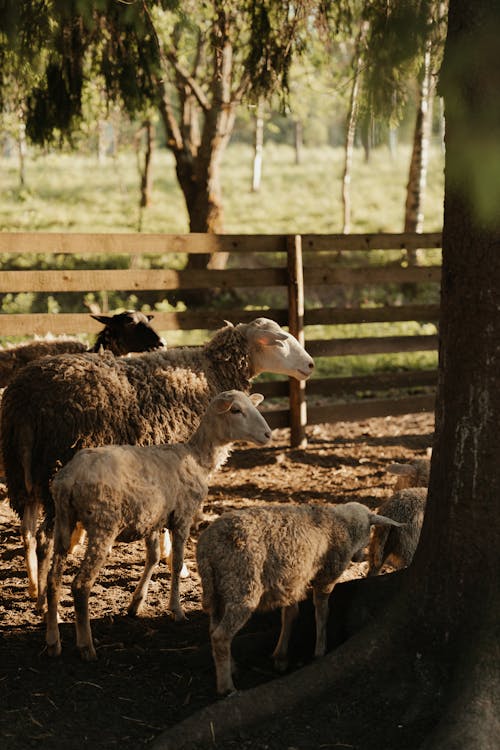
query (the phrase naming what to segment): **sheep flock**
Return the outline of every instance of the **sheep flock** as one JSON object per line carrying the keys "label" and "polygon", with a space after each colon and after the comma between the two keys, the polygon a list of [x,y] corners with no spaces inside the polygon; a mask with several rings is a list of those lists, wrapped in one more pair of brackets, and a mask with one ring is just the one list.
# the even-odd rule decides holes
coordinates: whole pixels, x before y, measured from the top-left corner
{"label": "sheep flock", "polygon": [[[426,458],[415,469],[419,479],[407,479],[408,468],[387,467],[388,487],[397,473],[394,489],[369,507],[355,497],[307,501],[266,493],[265,503],[236,510],[222,508],[216,520],[203,514],[215,471],[225,462],[230,444],[246,441],[265,446],[272,433],[256,407],[263,398],[251,392],[253,378],[265,371],[305,380],[312,374],[315,363],[293,336],[269,319],[258,318],[250,323],[223,326],[203,346],[162,349],[126,358],[101,350],[50,355],[30,362],[17,372],[4,390],[0,425],[9,503],[29,533],[31,548],[25,543],[29,592],[46,618],[46,653],[54,658],[62,653],[58,622],[63,570],[75,529],[80,525],[87,531],[87,543],[78,557],[78,569],[72,585],[77,647],[83,661],[97,659],[90,626],[93,588],[113,545],[144,538],[146,550],[144,570],[130,600],[128,614],[140,614],[160,553],[160,531],[168,528],[173,543],[168,611],[181,628],[183,617],[181,572],[187,540],[196,546],[196,564],[192,573],[203,587],[199,607],[207,613],[207,639],[211,644],[217,692],[222,695],[235,690],[231,642],[255,611],[281,609],[281,629],[272,658],[277,671],[288,667],[288,646],[299,602],[312,595],[316,622],[315,658],[327,651],[328,598],[335,585],[363,553],[367,561],[357,565],[362,575],[377,575],[388,562],[397,568],[410,564],[422,526],[430,461]],[[253,420],[252,431],[241,428],[244,420]],[[226,422],[226,433],[213,426]]]}

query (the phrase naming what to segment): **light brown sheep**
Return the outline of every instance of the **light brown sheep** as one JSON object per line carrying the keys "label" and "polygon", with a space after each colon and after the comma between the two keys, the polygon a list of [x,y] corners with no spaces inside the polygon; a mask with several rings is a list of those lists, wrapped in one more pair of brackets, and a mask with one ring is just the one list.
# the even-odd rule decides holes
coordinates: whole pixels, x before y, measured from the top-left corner
{"label": "light brown sheep", "polygon": [[152,572],[160,557],[159,530],[166,527],[172,531],[173,563],[169,608],[175,620],[184,619],[179,593],[179,578],[183,563],[184,546],[194,517],[207,494],[210,475],[227,457],[229,445],[237,439],[263,445],[271,438],[271,430],[256,407],[264,398],[259,394],[247,395],[240,391],[222,392],[211,401],[198,428],[187,443],[152,446],[115,445],[81,450],[58,473],[52,483],[55,512],[54,556],[48,579],[47,594],[48,607],[46,640],[49,655],[58,656],[61,652],[57,613],[63,568],[73,530],[77,521],[81,522],[88,535],[87,549],[80,568],[72,584],[75,610],[77,646],[84,661],[96,659],[91,632],[88,605],[90,591],[114,541],[131,541],[145,537],[147,550],[146,565],[129,607],[129,614],[136,614],[144,602]]}
{"label": "light brown sheep", "polygon": [[397,491],[411,487],[427,487],[429,482],[430,468],[430,458],[420,458],[404,464],[398,463],[391,464],[388,468],[389,473],[394,474],[398,477],[394,486],[394,490]]}
{"label": "light brown sheep", "polygon": [[379,507],[379,513],[402,524],[401,528],[378,527],[373,530],[368,551],[368,559],[369,563],[368,576],[372,576],[378,574],[385,562],[389,562],[397,569],[407,567],[411,562],[418,543],[424,517],[427,495],[427,487],[410,487],[397,492]]}
{"label": "light brown sheep", "polygon": [[298,602],[306,598],[309,587],[313,590],[316,621],[316,637],[315,656],[322,656],[326,649],[326,629],[328,613],[328,598],[337,580],[357,552],[368,544],[371,524],[398,525],[393,521],[377,515],[360,503],[351,502],[344,505],[332,506],[313,505],[297,506],[270,505],[257,508],[248,508],[223,514],[201,533],[197,547],[197,561],[203,587],[203,609],[209,613],[212,650],[216,670],[218,694],[234,691],[231,654],[232,639],[256,610],[269,610],[281,607],[282,623],[279,639],[273,654],[277,669],[286,669],[288,646],[292,624],[298,613]]}

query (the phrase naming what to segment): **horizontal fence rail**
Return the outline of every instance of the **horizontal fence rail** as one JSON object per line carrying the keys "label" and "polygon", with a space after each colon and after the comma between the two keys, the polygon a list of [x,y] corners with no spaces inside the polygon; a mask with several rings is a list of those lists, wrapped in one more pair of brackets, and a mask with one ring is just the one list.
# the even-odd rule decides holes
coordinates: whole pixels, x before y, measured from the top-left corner
{"label": "horizontal fence rail", "polygon": [[[168,338],[176,332],[204,331],[207,337],[225,321],[247,322],[262,314],[287,327],[303,343],[313,357],[341,363],[343,358],[392,355],[436,351],[438,340],[440,261],[441,233],[322,235],[208,235],[38,233],[0,233],[0,297],[27,293],[45,295],[73,293],[82,300],[82,293],[117,291],[137,295],[154,292],[161,297],[189,290],[215,290],[212,305],[176,311],[154,310],[154,326]],[[268,397],[266,416],[273,427],[290,427],[292,445],[304,443],[306,425],[433,410],[436,368],[375,371],[360,375],[329,377],[314,376],[306,383],[284,380],[258,381],[258,390]],[[47,335],[96,334],[101,326],[85,312],[8,313],[0,313],[0,340],[7,346],[9,337],[20,339]],[[186,259],[193,254],[223,255],[229,260],[226,269],[186,269]],[[413,335],[385,334],[372,326],[387,326],[414,321],[420,325],[420,333]],[[218,306],[219,294],[235,291],[243,305]],[[423,252],[423,261],[416,265],[409,265],[406,250]],[[121,256],[121,268],[106,268],[106,259]],[[73,256],[78,256],[79,268],[66,267]],[[356,336],[346,335],[341,326],[355,327]],[[33,269],[42,258],[45,268]],[[429,290],[420,300],[418,291]]]}

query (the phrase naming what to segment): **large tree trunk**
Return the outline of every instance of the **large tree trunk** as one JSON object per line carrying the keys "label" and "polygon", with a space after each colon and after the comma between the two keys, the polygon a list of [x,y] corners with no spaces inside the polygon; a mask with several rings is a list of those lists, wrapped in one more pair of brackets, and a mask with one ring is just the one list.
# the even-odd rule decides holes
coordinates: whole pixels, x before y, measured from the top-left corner
{"label": "large tree trunk", "polygon": [[[264,720],[278,724],[283,748],[295,743],[287,732],[298,712],[309,707],[308,718],[314,721],[323,705],[328,716],[324,743],[363,748],[442,750],[496,750],[500,745],[500,642],[499,529],[500,465],[498,454],[500,343],[500,217],[500,187],[499,164],[500,122],[495,104],[500,84],[500,68],[497,63],[497,41],[500,30],[500,7],[489,0],[450,0],[448,39],[442,71],[442,88],[446,104],[446,171],[441,304],[439,368],[435,435],[427,510],[418,549],[411,567],[395,579],[394,591],[387,591],[386,576],[358,582],[353,586],[358,602],[381,600],[373,621],[319,661],[278,680],[205,709],[163,735],[154,746],[156,750],[182,747],[195,739],[210,742],[215,737],[220,748],[223,735],[247,727]],[[380,739],[380,726],[384,730],[383,745],[365,736],[363,745],[359,741],[361,724],[368,724]],[[338,618],[350,608],[345,597],[341,611],[333,610]],[[488,189],[484,191],[479,178],[489,175]],[[353,717],[347,732],[343,716]],[[332,599],[338,601],[343,587],[339,586]],[[335,727],[343,725],[341,740]]]}

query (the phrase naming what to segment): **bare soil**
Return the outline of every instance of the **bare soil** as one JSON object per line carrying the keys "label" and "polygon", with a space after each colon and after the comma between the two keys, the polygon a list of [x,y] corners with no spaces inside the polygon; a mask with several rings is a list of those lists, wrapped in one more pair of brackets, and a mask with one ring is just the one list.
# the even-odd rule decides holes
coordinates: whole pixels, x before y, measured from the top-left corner
{"label": "bare soil", "polygon": [[[196,530],[187,547],[187,563],[192,574],[180,584],[188,621],[179,625],[170,620],[166,607],[170,575],[166,566],[161,564],[151,584],[147,605],[139,618],[126,616],[126,607],[142,568],[144,556],[142,543],[116,544],[91,594],[92,627],[99,658],[95,664],[82,663],[75,650],[72,603],[68,588],[81,558],[81,550],[69,558],[61,607],[63,652],[60,659],[49,659],[44,648],[44,627],[28,598],[19,523],[6,503],[0,505],[1,572],[0,621],[0,732],[2,750],[19,750],[36,746],[54,750],[72,747],[135,749],[149,744],[165,730],[217,699],[208,636],[207,618],[200,608],[200,587],[194,555]],[[340,503],[358,499],[374,510],[390,494],[395,478],[385,472],[389,463],[424,456],[432,441],[433,416],[424,414],[310,427],[306,449],[290,449],[287,430],[276,431],[271,447],[236,449],[225,466],[214,476],[201,527],[225,510],[264,503]],[[325,712],[334,711],[333,703],[261,729],[247,741],[244,736],[226,747],[278,750],[282,748],[359,747],[370,750],[377,744],[352,744],[325,740]],[[279,613],[255,615],[234,641],[234,652],[240,668],[236,685],[243,690],[274,679],[270,657],[279,629]],[[296,637],[292,645],[291,669],[298,669],[311,659],[312,639]],[[352,564],[344,578],[364,576],[367,563]],[[354,711],[345,721],[356,722]]]}

